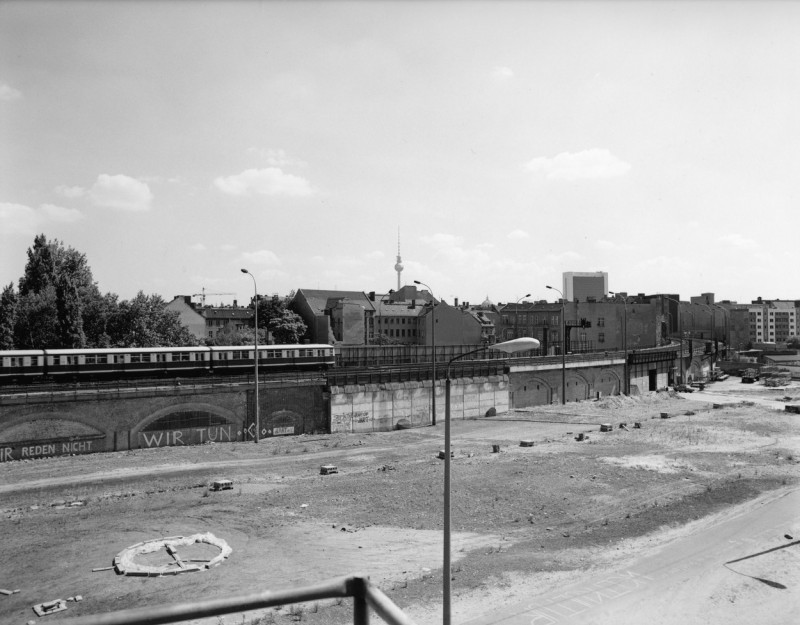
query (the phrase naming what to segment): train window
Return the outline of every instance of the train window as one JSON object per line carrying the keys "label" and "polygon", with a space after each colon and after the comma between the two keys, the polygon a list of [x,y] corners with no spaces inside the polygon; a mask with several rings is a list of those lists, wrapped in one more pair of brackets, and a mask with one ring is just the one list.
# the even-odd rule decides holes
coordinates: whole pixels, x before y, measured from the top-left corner
{"label": "train window", "polygon": [[171,354],[172,358],[172,362],[187,361],[189,361],[190,353],[188,352],[181,352],[179,353],[173,353]]}
{"label": "train window", "polygon": [[141,354],[135,353],[130,355],[130,362],[133,363],[140,363],[141,361]]}
{"label": "train window", "polygon": [[151,354],[144,353],[142,354],[141,355],[141,362],[143,363],[147,363],[151,362]]}
{"label": "train window", "polygon": [[[109,358],[105,355],[97,355],[96,360],[97,364],[107,364]],[[87,363],[88,361],[88,355],[87,357]]]}
{"label": "train window", "polygon": [[280,350],[267,350],[267,357],[270,358],[281,358],[282,354]]}
{"label": "train window", "polygon": [[242,351],[236,351],[232,352],[232,358],[235,359],[244,359],[248,357],[247,353]]}
{"label": "train window", "polygon": [[58,364],[65,365],[74,365],[78,364],[78,356],[72,355],[66,355],[60,357],[60,363]]}
{"label": "train window", "polygon": [[167,354],[161,353],[156,353],[158,354],[154,354],[155,358],[155,362],[167,362]]}
{"label": "train window", "polygon": [[90,364],[96,364],[96,356],[92,355],[87,355],[85,358],[85,364],[89,365]]}

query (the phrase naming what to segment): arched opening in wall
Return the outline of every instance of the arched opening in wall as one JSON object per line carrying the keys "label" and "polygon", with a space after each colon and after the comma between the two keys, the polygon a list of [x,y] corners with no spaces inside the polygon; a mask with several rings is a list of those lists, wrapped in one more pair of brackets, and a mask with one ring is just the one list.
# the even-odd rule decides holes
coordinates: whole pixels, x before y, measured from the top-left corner
{"label": "arched opening in wall", "polygon": [[226,425],[229,423],[224,417],[200,410],[190,410],[171,413],[148,424],[142,431],[147,432],[165,430],[178,430],[194,428],[201,428]]}
{"label": "arched opening in wall", "polygon": [[594,386],[594,391],[602,396],[619,395],[621,391],[621,381],[619,377],[612,372],[608,371],[604,371],[595,379]]}
{"label": "arched opening in wall", "polygon": [[539,405],[547,405],[550,401],[552,390],[551,386],[543,379],[535,377],[530,377],[514,381],[511,389],[512,399],[512,408],[524,408]]}
{"label": "arched opening in wall", "polygon": [[565,398],[567,402],[574,401],[582,401],[588,399],[588,382],[581,377],[574,375],[569,375],[566,380],[566,394]]}
{"label": "arched opening in wall", "polygon": [[262,435],[269,436],[280,436],[304,434],[304,421],[302,415],[289,410],[280,410],[265,416],[262,425]]}

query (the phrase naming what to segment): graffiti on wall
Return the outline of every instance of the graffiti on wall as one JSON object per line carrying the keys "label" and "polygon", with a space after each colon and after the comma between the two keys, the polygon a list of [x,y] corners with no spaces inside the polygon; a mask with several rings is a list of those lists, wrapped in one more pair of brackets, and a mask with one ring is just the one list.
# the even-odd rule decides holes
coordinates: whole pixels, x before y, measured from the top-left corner
{"label": "graffiti on wall", "polygon": [[143,448],[149,448],[171,446],[196,445],[212,442],[233,442],[242,440],[243,432],[232,424],[225,425],[169,430],[138,432],[138,447]]}
{"label": "graffiti on wall", "polygon": [[10,443],[0,443],[0,462],[67,455],[82,454],[103,451],[104,447],[103,443],[104,435],[92,435],[92,436],[64,439],[14,442]]}
{"label": "graffiti on wall", "polygon": [[333,414],[331,416],[331,432],[337,432],[350,431],[354,424],[361,424],[369,422],[371,417],[369,411],[354,411],[349,413]]}

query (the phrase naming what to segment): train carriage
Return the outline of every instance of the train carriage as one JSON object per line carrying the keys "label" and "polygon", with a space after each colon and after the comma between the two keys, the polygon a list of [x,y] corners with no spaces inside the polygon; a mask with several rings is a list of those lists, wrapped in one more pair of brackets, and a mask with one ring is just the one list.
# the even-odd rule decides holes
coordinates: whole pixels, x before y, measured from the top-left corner
{"label": "train carriage", "polygon": [[[247,374],[253,368],[253,346],[196,346],[189,347],[113,348],[58,349],[0,351],[0,384],[18,384],[49,380],[64,382],[174,376],[191,376],[213,373]],[[265,374],[271,371],[282,372],[296,370],[325,370],[334,365],[334,349],[331,345],[309,344],[305,345],[259,345],[259,365]]]}
{"label": "train carriage", "polygon": [[10,350],[0,352],[0,383],[21,383],[41,378],[44,373],[45,355],[42,350]]}
{"label": "train carriage", "polygon": [[168,348],[105,348],[70,350],[45,350],[45,375],[58,379],[104,379],[126,377],[140,377],[150,375],[189,375],[200,373],[208,368],[209,352],[207,347],[172,347]]}
{"label": "train carriage", "polygon": [[[266,372],[271,371],[290,371],[296,369],[310,369],[324,370],[334,365],[334,350],[332,346],[319,344],[308,344],[306,345],[263,345],[258,347],[259,359],[259,368]],[[211,368],[216,373],[247,373],[254,365],[253,358],[254,346],[213,346],[209,348],[211,352]]]}

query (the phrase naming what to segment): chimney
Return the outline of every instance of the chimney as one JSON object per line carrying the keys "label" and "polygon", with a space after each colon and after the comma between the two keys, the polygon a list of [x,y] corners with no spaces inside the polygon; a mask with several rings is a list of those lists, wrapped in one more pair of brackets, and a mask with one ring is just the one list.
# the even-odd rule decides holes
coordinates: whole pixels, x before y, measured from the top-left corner
{"label": "chimney", "polygon": [[238,307],[238,303],[236,299],[234,299],[233,302],[233,306],[234,308]]}
{"label": "chimney", "polygon": [[457,297],[455,298],[454,299],[454,306],[457,307],[459,306],[459,301]]}

